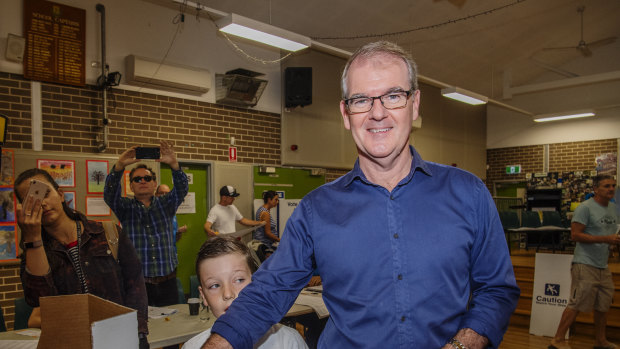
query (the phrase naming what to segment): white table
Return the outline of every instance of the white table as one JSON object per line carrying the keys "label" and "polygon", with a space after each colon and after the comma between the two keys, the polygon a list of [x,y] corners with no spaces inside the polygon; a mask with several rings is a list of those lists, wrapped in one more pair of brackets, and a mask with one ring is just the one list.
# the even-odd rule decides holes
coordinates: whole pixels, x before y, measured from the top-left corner
{"label": "white table", "polygon": [[[198,334],[211,327],[216,320],[214,315],[210,312],[208,321],[201,321],[199,316],[193,316],[189,315],[189,306],[186,304],[175,304],[164,308],[173,308],[179,311],[165,318],[153,319],[149,319],[149,330],[148,341],[152,349],[183,343]],[[314,312],[312,308],[304,305],[294,304],[289,311],[286,316],[297,316]]]}
{"label": "white table", "polygon": [[178,344],[183,343],[200,333],[211,327],[215,321],[215,316],[209,312],[209,319],[205,321],[201,321],[199,315],[189,315],[189,308],[188,304],[175,304],[164,308],[173,308],[178,310],[176,313],[163,318],[155,319],[149,319],[148,326],[149,330],[148,341],[152,349]]}

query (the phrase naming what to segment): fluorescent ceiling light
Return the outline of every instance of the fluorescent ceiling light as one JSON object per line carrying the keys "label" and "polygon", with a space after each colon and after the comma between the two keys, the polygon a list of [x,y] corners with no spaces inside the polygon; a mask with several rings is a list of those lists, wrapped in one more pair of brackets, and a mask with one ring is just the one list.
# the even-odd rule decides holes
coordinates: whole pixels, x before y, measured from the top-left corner
{"label": "fluorescent ceiling light", "polygon": [[248,18],[235,14],[231,14],[216,21],[217,28],[226,33],[280,48],[289,51],[297,51],[311,46],[311,39],[305,36],[298,34]]}
{"label": "fluorescent ceiling light", "polygon": [[595,114],[593,110],[582,110],[578,111],[568,112],[548,114],[536,115],[535,122],[544,122],[562,120],[568,119],[579,118],[594,116]]}
{"label": "fluorescent ceiling light", "polygon": [[462,102],[473,105],[479,105],[488,103],[488,97],[484,96],[456,87],[448,87],[450,88],[445,88],[441,90],[441,94],[445,97],[453,99]]}

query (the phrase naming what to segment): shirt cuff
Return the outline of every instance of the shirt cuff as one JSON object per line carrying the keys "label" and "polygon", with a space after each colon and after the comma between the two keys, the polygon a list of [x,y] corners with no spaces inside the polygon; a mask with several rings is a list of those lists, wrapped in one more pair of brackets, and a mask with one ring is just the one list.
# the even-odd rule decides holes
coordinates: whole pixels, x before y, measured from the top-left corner
{"label": "shirt cuff", "polygon": [[236,331],[235,327],[228,324],[221,320],[217,320],[212,327],[211,332],[216,333],[224,338],[231,344],[233,348],[252,348],[252,343],[250,338],[245,337],[240,333]]}

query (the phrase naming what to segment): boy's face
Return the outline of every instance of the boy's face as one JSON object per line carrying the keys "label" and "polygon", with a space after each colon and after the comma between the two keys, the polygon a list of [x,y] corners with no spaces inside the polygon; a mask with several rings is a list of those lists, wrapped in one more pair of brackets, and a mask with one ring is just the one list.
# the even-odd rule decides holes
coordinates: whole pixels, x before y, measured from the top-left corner
{"label": "boy's face", "polygon": [[234,253],[208,259],[201,262],[199,270],[201,283],[199,290],[207,304],[217,319],[224,314],[232,302],[243,288],[251,282],[251,272],[247,262],[246,257],[238,253]]}

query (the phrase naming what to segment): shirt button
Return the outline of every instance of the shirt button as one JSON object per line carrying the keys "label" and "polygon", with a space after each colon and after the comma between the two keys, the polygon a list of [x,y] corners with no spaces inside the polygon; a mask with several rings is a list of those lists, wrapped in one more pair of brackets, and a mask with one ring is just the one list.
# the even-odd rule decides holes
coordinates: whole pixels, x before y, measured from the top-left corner
{"label": "shirt button", "polygon": [[398,280],[402,280],[403,278],[402,274],[399,274],[398,276]]}
{"label": "shirt button", "polygon": [[89,264],[89,263],[87,260],[84,264],[86,265],[84,266],[88,266]]}
{"label": "shirt button", "polygon": [[394,200],[394,198],[391,194],[390,199],[393,200]]}
{"label": "shirt button", "polygon": [[405,315],[404,317],[403,315],[400,320],[402,322],[404,322],[406,319]]}
{"label": "shirt button", "polygon": [[396,239],[400,238],[398,237],[400,236],[396,233],[392,236]]}
{"label": "shirt button", "polygon": [[153,244],[150,246],[154,247],[156,245]]}
{"label": "shirt button", "polygon": [[106,253],[109,255],[112,253],[111,250],[107,250]]}
{"label": "shirt button", "polygon": [[154,256],[151,258],[154,260],[157,258]]}

